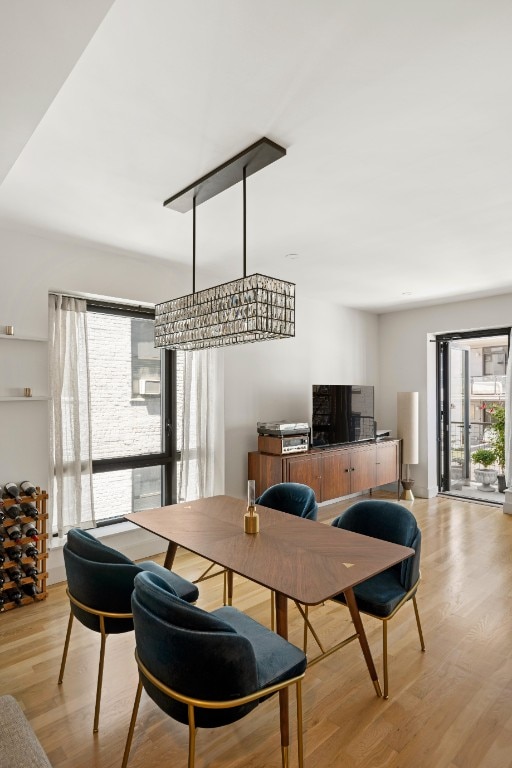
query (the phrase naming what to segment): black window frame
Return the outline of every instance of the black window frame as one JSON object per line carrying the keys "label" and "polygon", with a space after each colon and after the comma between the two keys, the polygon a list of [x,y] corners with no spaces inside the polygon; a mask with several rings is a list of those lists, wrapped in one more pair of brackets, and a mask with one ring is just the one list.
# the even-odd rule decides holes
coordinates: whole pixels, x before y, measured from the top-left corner
{"label": "black window frame", "polygon": [[[156,453],[92,460],[92,474],[157,466],[161,466],[161,502],[163,506],[176,503],[176,469],[179,458],[176,446],[176,431],[174,427],[176,416],[176,353],[171,350],[161,350],[161,418],[163,451]],[[86,302],[87,311],[116,316],[123,316],[135,318],[150,318],[154,320],[155,314],[154,308],[137,305],[125,305],[89,299]],[[97,528],[125,521],[126,517],[121,515],[97,522]]]}

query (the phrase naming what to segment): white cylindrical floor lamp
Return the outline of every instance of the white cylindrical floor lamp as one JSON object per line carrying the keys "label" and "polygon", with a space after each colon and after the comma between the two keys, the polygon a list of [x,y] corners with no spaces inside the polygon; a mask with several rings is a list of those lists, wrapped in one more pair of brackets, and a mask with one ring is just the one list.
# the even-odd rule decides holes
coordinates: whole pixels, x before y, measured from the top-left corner
{"label": "white cylindrical floor lamp", "polygon": [[414,464],[418,464],[419,459],[418,420],[418,406],[419,392],[397,392],[397,437],[402,440],[401,447],[401,460],[406,469],[405,475],[402,479],[403,490],[401,496],[402,499],[410,500],[414,499],[412,488],[414,481],[410,476],[409,465]]}

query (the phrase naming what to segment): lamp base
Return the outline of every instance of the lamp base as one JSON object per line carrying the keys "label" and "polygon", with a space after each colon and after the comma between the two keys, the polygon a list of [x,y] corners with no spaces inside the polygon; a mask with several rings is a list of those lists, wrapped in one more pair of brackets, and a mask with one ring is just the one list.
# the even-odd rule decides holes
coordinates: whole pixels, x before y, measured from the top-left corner
{"label": "lamp base", "polygon": [[259,517],[258,513],[251,514],[247,512],[244,517],[244,529],[245,533],[252,534],[259,533]]}
{"label": "lamp base", "polygon": [[406,500],[413,501],[415,497],[412,491],[412,488],[414,484],[414,480],[410,479],[402,479],[401,481],[403,489],[400,498]]}

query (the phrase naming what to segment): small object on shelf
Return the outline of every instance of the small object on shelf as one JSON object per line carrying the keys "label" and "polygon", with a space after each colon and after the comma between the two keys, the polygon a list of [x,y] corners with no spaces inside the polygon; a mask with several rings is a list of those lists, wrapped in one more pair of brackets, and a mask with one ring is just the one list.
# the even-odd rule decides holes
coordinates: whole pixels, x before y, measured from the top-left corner
{"label": "small object on shelf", "polygon": [[20,546],[16,544],[8,548],[7,552],[7,556],[11,561],[16,562],[20,562],[23,556],[23,552]]}
{"label": "small object on shelf", "polygon": [[[31,481],[27,480],[21,482],[19,487],[25,496],[29,496],[33,498],[33,499],[37,498],[37,492],[36,488]],[[31,396],[30,394],[26,396]]]}
{"label": "small object on shelf", "polygon": [[26,595],[32,597],[35,601],[37,597],[37,595],[41,593],[40,592],[37,587],[35,583],[29,583],[22,585],[22,587],[23,591]]}
{"label": "small object on shelf", "polygon": [[32,578],[36,583],[38,579],[39,573],[36,567],[32,564],[23,564],[22,566],[25,576]]}
{"label": "small object on shelf", "polygon": [[23,552],[23,556],[26,557],[32,558],[36,560],[39,554],[39,552],[35,545],[31,542],[24,547]]}
{"label": "small object on shelf", "polygon": [[31,523],[26,523],[21,526],[21,532],[24,537],[31,538],[36,541],[38,540],[39,532],[35,527],[33,523],[29,522]]}
{"label": "small object on shelf", "polygon": [[21,605],[22,598],[23,596],[19,589],[17,587],[4,590],[4,593],[7,598],[7,602],[14,602],[17,606]]}
{"label": "small object on shelf", "polygon": [[29,387],[25,387],[23,391],[24,397],[30,398],[31,396],[32,398],[32,389]]}
{"label": "small object on shelf", "polygon": [[14,334],[14,326],[12,325],[6,325],[5,328],[5,334],[9,336],[13,336]]}
{"label": "small object on shelf", "polygon": [[21,498],[20,494],[17,484],[10,482],[6,482],[3,489],[3,494],[4,498],[12,498],[16,500],[16,502],[21,503]]}
{"label": "small object on shelf", "polygon": [[6,528],[5,529],[8,537],[13,541],[17,541],[22,538],[22,532],[20,527],[17,523]]}
{"label": "small object on shelf", "polygon": [[7,517],[14,521],[19,522],[23,514],[21,506],[16,503],[9,506],[4,506],[4,510],[3,515],[4,519]]}
{"label": "small object on shelf", "polygon": [[24,576],[24,574],[21,569],[17,566],[11,566],[5,570],[5,573],[11,581],[15,582],[19,584]]}
{"label": "small object on shelf", "polygon": [[30,502],[22,502],[20,506],[22,512],[24,516],[31,517],[36,520],[39,514],[36,504],[32,501]]}

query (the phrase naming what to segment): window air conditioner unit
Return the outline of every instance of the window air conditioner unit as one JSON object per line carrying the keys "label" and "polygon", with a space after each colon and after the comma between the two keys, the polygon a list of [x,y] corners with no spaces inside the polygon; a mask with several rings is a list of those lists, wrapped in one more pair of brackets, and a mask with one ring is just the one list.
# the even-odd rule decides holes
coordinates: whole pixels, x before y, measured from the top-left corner
{"label": "window air conditioner unit", "polygon": [[160,380],[139,379],[139,395],[160,395],[161,392],[160,387]]}

